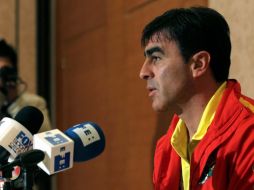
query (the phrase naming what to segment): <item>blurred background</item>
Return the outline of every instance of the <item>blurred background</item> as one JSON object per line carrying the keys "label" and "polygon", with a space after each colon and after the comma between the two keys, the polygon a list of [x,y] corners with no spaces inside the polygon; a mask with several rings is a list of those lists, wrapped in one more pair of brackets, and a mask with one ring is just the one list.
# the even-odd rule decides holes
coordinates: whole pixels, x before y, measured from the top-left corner
{"label": "blurred background", "polygon": [[73,168],[52,177],[52,190],[120,190],[152,190],[152,175],[153,153],[156,141],[167,129],[172,113],[157,114],[152,109],[145,87],[145,83],[138,77],[139,71],[144,59],[142,49],[140,45],[140,36],[144,25],[156,16],[171,8],[199,5],[212,7],[224,15],[231,28],[232,50],[232,64],[230,74],[230,78],[236,78],[242,83],[243,91],[248,95],[254,98],[254,89],[253,85],[254,73],[253,65],[254,43],[254,1],[248,0],[158,0],[54,0],[0,0],[0,36],[15,47],[19,56],[19,74],[28,84],[28,91],[41,95],[46,99],[53,127],[63,131],[78,123],[85,121],[92,121],[100,125],[106,135],[106,149],[100,156],[84,163],[75,163]]}

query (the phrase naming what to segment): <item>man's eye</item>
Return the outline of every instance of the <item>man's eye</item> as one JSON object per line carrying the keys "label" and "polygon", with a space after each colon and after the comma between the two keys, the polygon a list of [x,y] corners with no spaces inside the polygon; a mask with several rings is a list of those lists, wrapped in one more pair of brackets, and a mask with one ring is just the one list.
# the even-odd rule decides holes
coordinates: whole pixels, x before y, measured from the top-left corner
{"label": "man's eye", "polygon": [[161,58],[157,56],[152,56],[151,58],[153,62],[156,62],[160,60]]}

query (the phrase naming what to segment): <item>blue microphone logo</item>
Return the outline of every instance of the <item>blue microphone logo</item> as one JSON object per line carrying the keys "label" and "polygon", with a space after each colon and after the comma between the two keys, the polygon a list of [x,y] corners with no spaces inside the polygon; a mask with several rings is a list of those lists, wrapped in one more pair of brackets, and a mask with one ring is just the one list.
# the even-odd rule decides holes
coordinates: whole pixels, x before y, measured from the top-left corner
{"label": "blue microphone logo", "polygon": [[25,133],[21,131],[13,140],[8,146],[17,154],[19,154],[23,152],[28,151],[32,146],[32,142],[29,138]]}
{"label": "blue microphone logo", "polygon": [[49,136],[45,137],[46,140],[53,145],[57,145],[62,144],[68,142],[68,141],[63,135],[59,134],[52,134],[52,136]]}
{"label": "blue microphone logo", "polygon": [[60,171],[64,169],[66,169],[70,167],[70,152],[68,152],[63,155],[59,155],[55,156],[54,165],[54,170],[55,172]]}
{"label": "blue microphone logo", "polygon": [[95,128],[89,123],[85,123],[83,124],[77,125],[76,128],[73,129],[73,132],[77,135],[78,135],[81,140],[83,144],[83,146],[87,146],[95,142],[100,140],[101,139],[99,134]]}

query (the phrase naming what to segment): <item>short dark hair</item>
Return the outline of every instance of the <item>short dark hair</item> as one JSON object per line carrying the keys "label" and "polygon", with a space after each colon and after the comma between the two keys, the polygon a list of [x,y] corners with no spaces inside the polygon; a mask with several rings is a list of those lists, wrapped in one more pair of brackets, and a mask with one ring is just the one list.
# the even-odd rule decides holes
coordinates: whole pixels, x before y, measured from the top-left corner
{"label": "short dark hair", "polygon": [[189,8],[178,8],[167,11],[162,15],[157,17],[148,24],[144,28],[141,39],[141,44],[143,47],[147,45],[148,41],[155,35],[159,36],[157,37],[163,36],[170,40],[172,40],[176,42],[185,61],[187,62],[191,56],[200,51],[204,50],[210,53],[211,59],[210,65],[214,77],[217,82],[222,82],[228,79],[229,69],[231,61],[230,58],[231,51],[230,30],[228,25],[226,21],[222,15],[216,11],[210,8],[204,7],[193,7]]}
{"label": "short dark hair", "polygon": [[2,57],[6,58],[10,61],[12,66],[17,70],[17,54],[15,50],[12,46],[7,43],[6,42],[4,39],[0,39],[0,57]]}

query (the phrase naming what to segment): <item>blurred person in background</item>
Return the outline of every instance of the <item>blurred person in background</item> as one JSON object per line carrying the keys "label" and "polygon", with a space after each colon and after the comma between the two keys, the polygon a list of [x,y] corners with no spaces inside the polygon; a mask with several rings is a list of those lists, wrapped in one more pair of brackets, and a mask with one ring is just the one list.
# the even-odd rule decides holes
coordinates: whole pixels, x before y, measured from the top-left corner
{"label": "blurred person in background", "polygon": [[[4,117],[9,117],[14,118],[17,113],[25,106],[33,106],[39,109],[43,113],[44,119],[43,123],[39,131],[40,132],[51,130],[51,126],[47,107],[46,102],[43,97],[32,93],[27,92],[27,85],[18,75],[18,57],[16,52],[14,48],[10,45],[3,39],[0,39],[0,120]],[[41,170],[38,169],[37,176],[35,176],[35,183],[38,190],[50,190],[50,180],[49,176]],[[20,169],[17,167],[13,173],[13,177],[18,179],[13,180],[14,190],[22,189],[23,181]]]}

